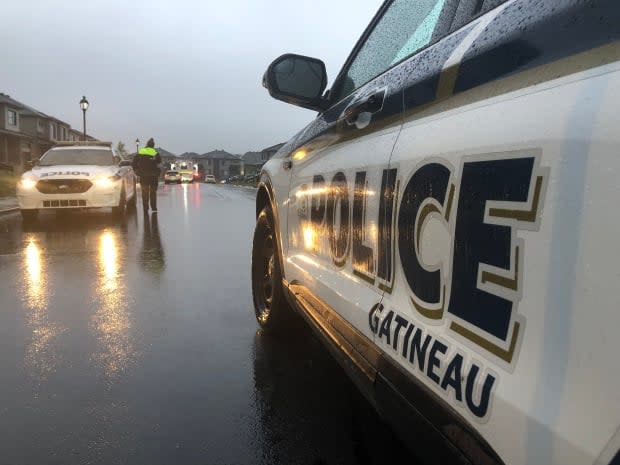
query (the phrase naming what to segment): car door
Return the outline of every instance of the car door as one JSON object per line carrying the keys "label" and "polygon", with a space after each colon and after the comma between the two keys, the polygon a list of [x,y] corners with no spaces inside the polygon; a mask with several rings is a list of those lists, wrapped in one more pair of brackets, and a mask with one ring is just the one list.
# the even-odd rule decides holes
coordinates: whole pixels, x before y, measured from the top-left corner
{"label": "car door", "polygon": [[[609,463],[596,458],[605,447],[610,458],[618,448],[618,376],[613,363],[618,300],[610,272],[617,269],[616,240],[620,227],[608,219],[617,195],[617,154],[620,75],[619,32],[620,4],[604,0],[585,4],[575,1],[538,3],[535,10],[531,1],[462,1],[455,17],[453,33],[411,61],[403,83],[403,125],[389,161],[399,188],[394,212],[396,281],[392,292],[384,294],[381,310],[373,315],[377,344],[385,355],[384,361],[407,373],[431,395],[416,397],[416,408],[446,432],[456,423],[447,413],[456,412],[463,418],[455,444],[467,452],[474,451],[464,438],[483,437],[506,463]],[[434,83],[426,101],[419,96],[425,82]],[[387,382],[400,389],[396,374]],[[476,432],[463,434],[469,424]]]}
{"label": "car door", "polygon": [[394,173],[388,169],[389,156],[400,132],[403,94],[399,84],[402,77],[401,63],[407,57],[426,46],[432,41],[440,16],[454,6],[456,2],[440,0],[422,0],[415,3],[403,0],[394,0],[383,5],[345,65],[330,92],[331,107],[318,117],[298,139],[302,141],[294,148],[290,161],[292,174],[288,199],[287,224],[288,247],[285,274],[295,291],[301,289],[335,311],[369,339],[373,337],[368,324],[369,312],[380,303],[384,289],[389,288],[393,280],[391,259],[394,240],[391,225],[395,183]]}

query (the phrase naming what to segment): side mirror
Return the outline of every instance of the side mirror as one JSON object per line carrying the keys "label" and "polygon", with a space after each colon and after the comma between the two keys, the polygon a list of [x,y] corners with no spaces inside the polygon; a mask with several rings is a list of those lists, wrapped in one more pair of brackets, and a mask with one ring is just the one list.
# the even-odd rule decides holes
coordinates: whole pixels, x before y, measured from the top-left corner
{"label": "side mirror", "polygon": [[268,68],[263,78],[263,85],[269,92],[272,97],[304,108],[321,111],[326,108],[325,102],[322,96],[327,84],[327,75],[324,63],[319,59],[293,54],[285,54],[273,61]]}
{"label": "side mirror", "polygon": [[132,161],[130,160],[121,160],[118,165],[121,167],[132,166]]}
{"label": "side mirror", "polygon": [[32,168],[39,165],[39,159],[33,159],[35,160],[30,160],[26,163],[28,167]]}

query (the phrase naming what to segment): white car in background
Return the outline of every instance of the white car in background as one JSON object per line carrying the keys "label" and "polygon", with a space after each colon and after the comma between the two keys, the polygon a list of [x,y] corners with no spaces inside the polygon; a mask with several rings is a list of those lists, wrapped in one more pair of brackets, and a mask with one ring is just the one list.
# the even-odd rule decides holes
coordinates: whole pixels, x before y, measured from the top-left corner
{"label": "white car in background", "polygon": [[37,161],[31,170],[24,173],[17,185],[17,200],[24,220],[34,220],[40,210],[58,210],[111,207],[115,214],[123,214],[127,206],[136,207],[136,179],[130,160],[123,160],[115,153],[110,142],[89,142],[61,142],[49,150]]}
{"label": "white car in background", "polygon": [[173,170],[169,170],[165,172],[164,177],[164,184],[177,183],[177,184],[181,183],[181,176],[177,171]]}

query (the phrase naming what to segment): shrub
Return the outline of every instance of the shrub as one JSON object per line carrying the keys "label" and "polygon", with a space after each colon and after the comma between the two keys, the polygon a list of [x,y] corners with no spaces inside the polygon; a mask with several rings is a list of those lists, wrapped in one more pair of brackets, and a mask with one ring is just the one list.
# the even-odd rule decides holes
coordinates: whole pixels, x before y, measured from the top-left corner
{"label": "shrub", "polygon": [[0,171],[0,197],[13,196],[15,195],[16,184],[19,178],[16,174],[10,173]]}

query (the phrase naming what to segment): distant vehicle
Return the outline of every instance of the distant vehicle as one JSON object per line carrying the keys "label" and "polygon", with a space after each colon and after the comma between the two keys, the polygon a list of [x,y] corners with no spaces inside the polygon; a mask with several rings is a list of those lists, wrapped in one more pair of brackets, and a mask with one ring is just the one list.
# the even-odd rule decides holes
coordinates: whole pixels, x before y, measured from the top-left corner
{"label": "distant vehicle", "polygon": [[170,170],[164,174],[164,182],[165,184],[176,183],[181,183],[181,176],[178,171]]}
{"label": "distant vehicle", "polygon": [[215,179],[214,175],[210,174],[206,174],[208,175],[205,175],[204,180],[205,183],[216,183],[216,179]]}
{"label": "distant vehicle", "polygon": [[203,180],[203,173],[198,171],[194,171],[193,176],[194,183],[195,182],[199,182]]}
{"label": "distant vehicle", "polygon": [[[325,64],[320,60],[295,54],[280,55],[268,68],[262,83],[274,98],[315,111],[317,116],[263,165],[256,197],[256,221],[252,257],[252,287],[256,318],[264,331],[293,332],[291,309],[299,312],[393,429],[425,464],[456,463],[506,465],[620,465],[619,281],[620,184],[620,0],[386,0],[368,26],[328,91]],[[311,34],[322,34],[320,23]]]}
{"label": "distant vehicle", "polygon": [[180,173],[181,182],[192,183],[194,182],[194,171],[192,170],[178,170],[179,175]]}
{"label": "distant vehicle", "polygon": [[114,214],[123,214],[127,206],[136,207],[136,177],[131,165],[131,160],[122,159],[115,151],[110,142],[89,142],[61,142],[46,152],[36,163],[31,170],[24,173],[17,185],[17,199],[22,216],[26,220],[31,220],[36,218],[40,210],[59,210],[112,207]]}

